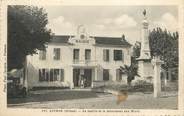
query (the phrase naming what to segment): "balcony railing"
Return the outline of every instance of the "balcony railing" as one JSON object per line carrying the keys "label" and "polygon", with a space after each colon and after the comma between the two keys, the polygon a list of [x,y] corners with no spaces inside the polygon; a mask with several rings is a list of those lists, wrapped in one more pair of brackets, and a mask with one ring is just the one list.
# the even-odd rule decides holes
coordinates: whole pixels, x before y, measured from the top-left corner
{"label": "balcony railing", "polygon": [[73,64],[81,64],[85,65],[86,63],[86,65],[91,64],[95,64],[96,62],[96,60],[73,60]]}

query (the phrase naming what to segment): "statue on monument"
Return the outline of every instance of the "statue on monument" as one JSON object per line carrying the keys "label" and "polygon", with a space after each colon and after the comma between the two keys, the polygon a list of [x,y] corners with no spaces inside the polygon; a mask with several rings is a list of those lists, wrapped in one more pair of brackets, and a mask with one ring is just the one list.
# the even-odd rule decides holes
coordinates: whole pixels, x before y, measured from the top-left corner
{"label": "statue on monument", "polygon": [[143,15],[146,16],[146,10],[144,8]]}

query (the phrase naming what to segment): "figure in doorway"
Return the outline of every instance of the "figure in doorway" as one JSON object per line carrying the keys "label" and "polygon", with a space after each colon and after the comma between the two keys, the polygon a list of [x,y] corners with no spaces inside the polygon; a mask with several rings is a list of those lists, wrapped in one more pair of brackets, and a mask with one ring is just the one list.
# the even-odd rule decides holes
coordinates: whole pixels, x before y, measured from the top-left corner
{"label": "figure in doorway", "polygon": [[84,88],[84,77],[85,76],[81,75],[80,86],[82,88]]}

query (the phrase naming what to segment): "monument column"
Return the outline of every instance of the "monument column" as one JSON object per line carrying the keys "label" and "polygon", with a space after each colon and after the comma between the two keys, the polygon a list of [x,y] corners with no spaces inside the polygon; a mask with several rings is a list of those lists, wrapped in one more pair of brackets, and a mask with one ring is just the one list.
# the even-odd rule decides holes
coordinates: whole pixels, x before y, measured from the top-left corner
{"label": "monument column", "polygon": [[144,18],[142,22],[141,37],[141,47],[140,58],[145,59],[150,59],[151,58],[150,53],[149,40],[148,36],[149,36],[148,28],[149,24],[148,23],[146,14],[146,10],[145,9],[143,13],[144,17]]}
{"label": "monument column", "polygon": [[149,24],[147,20],[146,11],[145,9],[143,12],[143,17],[141,31],[141,44],[140,57],[137,59],[138,63],[138,73],[141,77],[141,79],[146,80],[147,78],[148,77],[153,76],[153,67],[151,63],[150,47],[149,44],[149,33],[148,28]]}

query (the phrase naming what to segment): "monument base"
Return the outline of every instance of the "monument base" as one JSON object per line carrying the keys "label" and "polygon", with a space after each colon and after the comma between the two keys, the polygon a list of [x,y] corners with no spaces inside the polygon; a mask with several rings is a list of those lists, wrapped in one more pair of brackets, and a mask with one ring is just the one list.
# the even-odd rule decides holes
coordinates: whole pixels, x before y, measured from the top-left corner
{"label": "monument base", "polygon": [[154,73],[153,66],[151,62],[151,59],[145,59],[147,60],[143,59],[142,60],[138,60],[138,68],[139,66],[138,70],[138,74],[140,75],[139,79],[137,78],[139,80],[144,80],[148,82],[153,83],[153,79]]}

